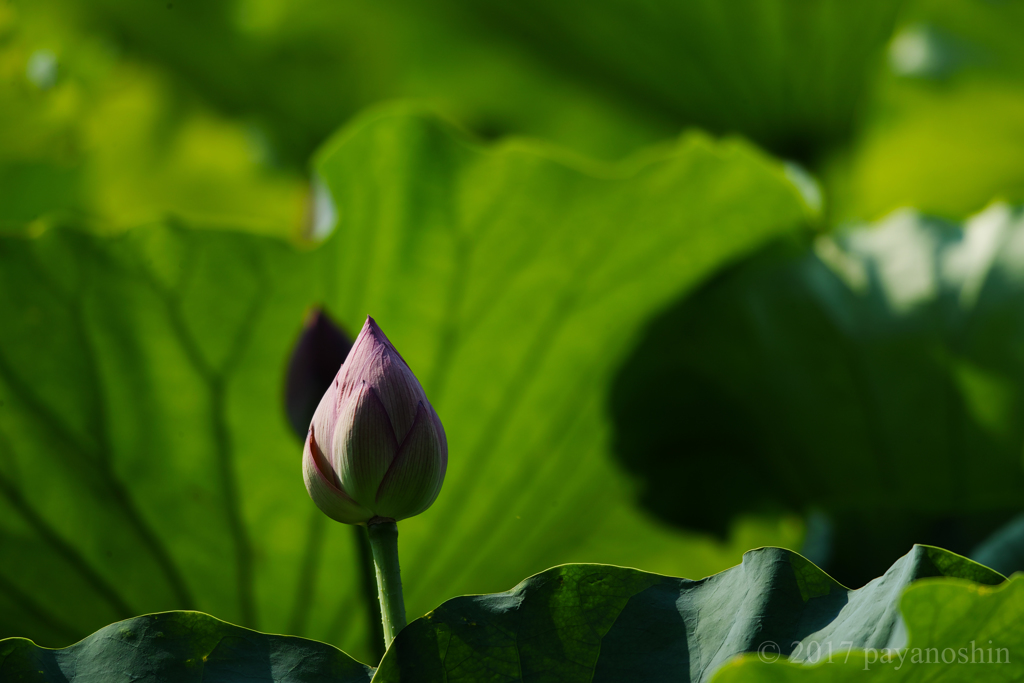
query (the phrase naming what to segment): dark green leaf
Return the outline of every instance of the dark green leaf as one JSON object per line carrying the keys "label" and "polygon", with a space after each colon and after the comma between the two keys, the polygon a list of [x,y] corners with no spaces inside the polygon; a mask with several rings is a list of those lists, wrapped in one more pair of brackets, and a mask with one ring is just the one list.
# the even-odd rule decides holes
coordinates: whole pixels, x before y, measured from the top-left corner
{"label": "dark green leaf", "polygon": [[531,577],[506,593],[455,598],[405,628],[388,650],[374,679],[375,683],[483,681],[593,682],[632,681],[708,681],[725,662],[740,653],[757,652],[803,659],[806,653],[855,648],[894,648],[906,645],[906,633],[896,603],[906,586],[924,577],[954,577],[986,584],[1002,583],[1003,576],[954,554],[926,546],[917,546],[881,577],[859,590],[848,590],[798,554],[778,548],[763,548],[745,553],[742,564],[700,581],[664,577],[624,568],[601,565],[565,565]]}
{"label": "dark green leaf", "polygon": [[397,2],[242,0],[233,3],[96,1],[86,4],[60,0],[49,0],[50,10],[83,33],[99,34],[173,78],[187,97],[198,95],[221,113],[246,120],[262,134],[276,159],[295,168],[305,168],[310,155],[338,126],[369,105],[395,98],[425,98],[488,137],[516,133],[543,137],[591,154],[618,157],[677,133],[679,129],[661,113],[588,84],[549,65],[513,41],[495,35],[438,3]]}
{"label": "dark green leaf", "polygon": [[[883,571],[909,542],[922,539],[966,554],[994,528],[1019,511],[1024,492],[1020,450],[1024,437],[1024,315],[1024,279],[1024,212],[999,205],[960,227],[902,212],[879,224],[820,238],[811,250],[776,247],[717,279],[660,318],[620,372],[613,402],[621,461],[646,479],[645,499],[658,514],[681,525],[716,530],[737,513],[783,506],[793,510],[822,509],[836,519],[835,576],[856,586]],[[722,470],[730,472],[730,496],[712,487],[673,497],[678,480],[713,481]],[[653,397],[651,410],[637,409],[638,397]]]}
{"label": "dark green leaf", "polygon": [[587,0],[552,2],[541,0],[454,0],[471,14],[484,17],[494,28],[520,38],[551,63],[667,114],[679,122],[722,132],[740,132],[778,152],[802,159],[813,159],[825,148],[849,136],[868,84],[892,30],[901,3],[879,0],[851,4],[837,0],[735,0],[723,3],[716,0],[655,0],[639,3],[628,0]]}
{"label": "dark green leaf", "polygon": [[976,547],[971,554],[971,558],[1006,575],[1019,571],[1024,571],[1024,513],[1015,517]]}
{"label": "dark green leaf", "polygon": [[214,681],[226,683],[307,683],[329,680],[335,683],[369,683],[375,669],[357,662],[331,645],[290,636],[269,635],[232,625],[200,612],[167,612],[137,617],[109,625],[70,647],[58,650],[43,649],[26,639],[14,638],[0,641],[0,679],[10,682],[29,682],[64,683],[71,680],[122,681],[146,680],[155,683],[183,683],[187,681]]}

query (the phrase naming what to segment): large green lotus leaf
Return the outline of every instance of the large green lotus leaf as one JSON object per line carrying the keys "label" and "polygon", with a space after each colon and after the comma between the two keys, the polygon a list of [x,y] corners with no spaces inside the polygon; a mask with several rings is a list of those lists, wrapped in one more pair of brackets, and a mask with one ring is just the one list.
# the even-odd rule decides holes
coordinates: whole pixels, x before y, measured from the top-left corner
{"label": "large green lotus leaf", "polygon": [[700,581],[665,577],[625,568],[602,565],[565,565],[531,577],[506,593],[455,598],[410,624],[393,642],[374,677],[374,683],[481,681],[557,681],[561,683],[619,681],[708,681],[724,663],[738,654],[757,651],[775,657],[853,648],[894,648],[906,645],[906,634],[897,604],[909,584],[924,577],[954,577],[984,584],[999,584],[1004,577],[957,555],[933,547],[917,546],[882,576],[859,590],[847,590],[799,554],[778,548],[756,549],[744,554],[742,564]]}
{"label": "large green lotus leaf", "polygon": [[69,680],[117,681],[142,679],[156,683],[180,683],[186,681],[294,683],[328,680],[338,683],[369,683],[374,669],[358,662],[330,645],[291,636],[268,635],[232,625],[200,612],[168,612],[137,617],[109,625],[70,647],[57,650],[40,648],[27,639],[15,638],[0,641],[0,677],[5,681],[63,683]]}
{"label": "large green lotus leaf", "polygon": [[971,554],[972,559],[1003,573],[1010,574],[1024,567],[1024,512],[1011,520],[975,547]]}
{"label": "large green lotus leaf", "polygon": [[107,35],[131,52],[169,70],[223,111],[259,121],[284,159],[299,163],[338,123],[361,108],[384,98],[418,96],[441,102],[482,131],[538,134],[590,153],[615,153],[688,125],[747,135],[777,151],[807,159],[849,134],[902,2],[871,0],[851,5],[841,0],[746,0],[723,3],[707,0],[532,2],[457,0],[424,4],[409,0],[372,4],[349,1],[239,0],[233,3],[136,3],[100,0],[85,4],[60,0],[57,5],[87,28]]}
{"label": "large green lotus leaf", "polygon": [[[0,305],[5,323],[0,330],[0,519],[3,565],[0,618],[4,635],[26,635],[45,645],[64,645],[105,624],[140,613],[201,607],[247,625],[269,624],[284,632],[287,620],[258,607],[256,580],[277,582],[263,589],[282,610],[295,594],[298,578],[274,576],[277,557],[295,559],[300,542],[287,543],[306,511],[303,486],[295,480],[295,442],[279,419],[282,364],[306,303],[317,294],[304,257],[280,242],[238,234],[188,230],[174,225],[134,230],[118,238],[104,239],[67,229],[50,230],[37,239],[7,238],[0,241]],[[349,567],[348,547],[327,540],[335,563]],[[238,471],[252,469],[255,475],[240,489]]]}
{"label": "large green lotus leaf", "polygon": [[895,209],[909,206],[931,214],[959,220],[980,210],[995,199],[1019,203],[1024,200],[1024,41],[1020,41],[1020,28],[1024,23],[1024,5],[1018,2],[989,2],[982,0],[917,0],[911,3],[889,48],[889,64],[866,111],[856,143],[843,158],[833,160],[826,174],[835,220],[875,220]]}
{"label": "large green lotus leaf", "polygon": [[179,94],[172,78],[121,54],[113,54],[108,43],[89,32],[75,31],[67,16],[45,1],[35,3],[9,3],[0,8],[0,63],[5,64],[0,88],[0,232],[20,231],[41,217],[74,215],[98,230],[125,229],[170,215],[281,236],[299,233],[308,185],[299,175],[276,168],[247,126]]}
{"label": "large green lotus leaf", "polygon": [[[729,257],[720,245],[735,244],[739,236],[778,234],[801,221],[803,209],[792,188],[779,185],[781,169],[764,166],[755,174],[725,170],[735,162],[761,158],[740,142],[712,147],[704,137],[686,137],[672,153],[629,174],[595,166],[590,174],[542,158],[530,145],[512,142],[487,155],[466,141],[455,144],[444,130],[387,114],[355,135],[345,134],[326,146],[317,165],[340,207],[339,236],[328,248],[337,277],[331,310],[352,329],[371,312],[416,372],[448,431],[450,458],[443,494],[428,513],[401,523],[400,544],[409,610],[419,615],[448,595],[494,591],[556,563],[600,560],[666,571],[688,555],[691,575],[706,575],[712,549],[645,521],[632,506],[632,484],[608,458],[607,386],[647,319]],[[756,191],[759,205],[725,202],[716,216],[698,207],[723,192]]]}
{"label": "large green lotus leaf", "polygon": [[805,223],[808,210],[781,167],[744,144],[694,137],[624,166],[590,165],[526,143],[482,148],[430,117],[394,110],[371,116],[343,132],[324,152],[319,166],[336,199],[341,224],[321,249],[301,252],[270,238],[165,225],[105,238],[57,228],[34,238],[0,238],[0,556],[0,628],[3,634],[29,636],[43,645],[63,645],[117,619],[171,609],[200,609],[251,628],[315,637],[368,660],[366,620],[349,528],[328,522],[307,497],[299,474],[300,449],[286,423],[281,397],[285,364],[307,306],[324,302],[351,332],[372,312],[417,373],[446,425],[450,447],[448,478],[434,509],[401,525],[401,547],[409,610],[414,617],[457,594],[505,589],[523,577],[564,561],[603,561],[703,576],[733,564],[742,550],[767,543],[796,543],[800,526],[775,519],[741,523],[727,543],[661,526],[632,505],[632,484],[607,455],[610,424],[605,408],[611,376],[650,316],[730,260]]}
{"label": "large green lotus leaf", "polygon": [[812,160],[823,148],[844,140],[851,133],[863,96],[880,60],[902,3],[879,0],[851,3],[834,0],[683,0],[586,0],[551,2],[540,0],[452,0],[471,14],[482,17],[494,28],[519,38],[555,65],[667,113],[681,124],[693,124],[715,131],[740,132],[782,154]]}
{"label": "large green lotus leaf", "polygon": [[172,76],[189,96],[196,94],[223,114],[242,118],[258,131],[280,163],[304,169],[312,152],[342,123],[368,105],[395,98],[425,98],[481,133],[493,136],[514,133],[543,137],[586,153],[615,158],[678,133],[678,127],[664,114],[555,69],[514,41],[486,32],[472,20],[447,10],[443,5],[408,2],[365,3],[358,0],[239,0],[232,2],[131,3],[120,0],[98,0],[85,4],[68,0],[39,0],[79,32],[104,36],[128,53]]}
{"label": "large green lotus leaf", "polygon": [[959,683],[963,681],[1000,683],[1024,679],[1024,638],[1019,627],[1024,611],[1024,575],[1017,574],[1001,586],[991,587],[969,582],[946,579],[923,579],[905,590],[899,605],[908,630],[907,642],[897,650],[874,644],[871,650],[858,643],[839,645],[830,654],[827,647],[802,657],[802,664],[790,662],[764,663],[755,656],[745,655],[724,666],[714,678],[714,683],[798,683],[861,681],[933,681],[937,683]]}
{"label": "large green lotus leaf", "polygon": [[[624,464],[645,478],[644,501],[660,517],[691,528],[718,529],[736,513],[782,506],[794,510],[821,509],[837,522],[832,574],[855,586],[883,571],[910,541],[928,541],[965,554],[1002,522],[1019,512],[1024,493],[1021,445],[1024,441],[1024,315],[1024,211],[997,204],[962,227],[903,211],[879,223],[819,238],[811,249],[779,245],[724,273],[658,319],[620,371],[613,394],[617,449]],[[732,473],[728,498],[709,488],[674,497],[675,482],[689,476],[706,482],[724,467]],[[638,397],[655,397],[650,409],[637,407]]]}
{"label": "large green lotus leaf", "polygon": [[[1021,613],[1021,600],[1003,600],[978,618],[977,596],[1015,595],[1005,588],[990,589],[1004,577],[953,553],[918,545],[880,578],[859,590],[849,591],[797,553],[778,548],[763,548],[745,553],[742,564],[700,581],[672,578],[621,567],[592,564],[563,565],[531,577],[506,593],[456,598],[408,625],[396,638],[372,681],[619,681],[705,681],[737,654],[755,651],[766,657],[808,661],[844,657],[851,648],[894,649],[907,645],[907,629],[895,602],[913,582],[902,604],[915,645],[954,641],[951,636],[992,637],[1007,647],[1007,629]],[[326,644],[288,636],[265,635],[195,612],[172,612],[138,617],[110,625],[69,648],[48,651],[21,637],[0,641],[0,672],[5,680],[62,682],[71,679],[144,678],[157,681],[207,680],[226,681],[367,681],[375,671]],[[926,577],[952,577],[932,581],[924,598],[916,588]],[[727,678],[743,668],[743,660],[727,666]],[[1015,651],[1023,641],[1018,635],[1011,641]]]}
{"label": "large green lotus leaf", "polygon": [[864,131],[848,157],[829,165],[826,175],[835,220],[876,220],[897,208],[910,207],[951,219],[961,219],[980,210],[994,199],[1016,202],[1024,201],[1024,81],[1013,83],[989,79],[966,79],[949,83],[907,83],[891,88],[880,107],[882,111]]}

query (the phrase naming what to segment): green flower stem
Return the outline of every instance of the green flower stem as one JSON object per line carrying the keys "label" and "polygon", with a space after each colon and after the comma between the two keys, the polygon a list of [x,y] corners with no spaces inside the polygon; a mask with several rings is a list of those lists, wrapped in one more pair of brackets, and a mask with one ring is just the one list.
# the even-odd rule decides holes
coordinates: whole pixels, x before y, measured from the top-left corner
{"label": "green flower stem", "polygon": [[398,535],[397,525],[394,520],[383,518],[375,518],[366,523],[375,567],[384,634],[385,648],[389,646],[397,634],[406,624],[406,619],[399,564],[397,543]]}
{"label": "green flower stem", "polygon": [[371,657],[374,665],[378,665],[384,654],[387,646],[383,639],[382,615],[377,595],[376,571],[367,528],[361,525],[353,525],[351,528],[354,533],[359,569],[359,584],[361,596],[367,611],[367,624],[370,636]]}

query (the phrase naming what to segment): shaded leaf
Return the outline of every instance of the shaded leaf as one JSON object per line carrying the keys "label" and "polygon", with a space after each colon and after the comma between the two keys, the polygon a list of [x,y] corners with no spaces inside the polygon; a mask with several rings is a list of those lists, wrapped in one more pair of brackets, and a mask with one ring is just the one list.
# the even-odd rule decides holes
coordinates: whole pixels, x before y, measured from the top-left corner
{"label": "shaded leaf", "polygon": [[329,680],[339,683],[370,682],[374,669],[358,662],[330,645],[291,636],[268,635],[235,626],[199,612],[167,612],[132,618],[107,626],[72,646],[57,650],[43,649],[26,639],[14,638],[0,641],[0,676],[6,681],[42,681],[60,683],[70,680],[145,680],[157,683],[177,683],[181,681],[266,682],[281,683]]}
{"label": "shaded leaf", "polygon": [[906,645],[906,632],[896,604],[904,589],[919,578],[945,576],[992,584],[1003,582],[1003,576],[961,557],[936,548],[917,546],[881,577],[859,590],[849,591],[797,553],[777,548],[763,548],[745,553],[742,564],[700,581],[665,577],[624,568],[601,565],[565,565],[533,576],[506,593],[455,598],[407,626],[389,648],[374,679],[375,683],[496,680],[507,681],[708,681],[724,663],[738,654],[759,651],[785,656],[831,648],[900,647]]}
{"label": "shaded leaf", "polygon": [[1007,575],[1019,571],[1024,571],[1024,513],[1015,517],[976,547],[971,554],[972,559],[995,569]]}
{"label": "shaded leaf", "polygon": [[741,133],[780,153],[803,160],[813,160],[826,148],[847,140],[902,3],[879,1],[850,4],[832,0],[767,1],[747,0],[722,3],[712,0],[631,2],[624,0],[563,2],[454,0],[459,7],[490,22],[491,27],[517,37],[559,67],[668,114],[681,125],[695,125],[717,132]]}
{"label": "shaded leaf", "polygon": [[407,1],[372,4],[351,0],[324,2],[317,0],[242,0],[232,3],[128,3],[117,0],[100,0],[87,4],[54,0],[47,3],[81,32],[101,34],[132,55],[170,75],[188,96],[198,95],[221,113],[256,125],[275,158],[294,168],[305,168],[310,154],[341,124],[367,106],[396,98],[424,98],[488,137],[515,133],[541,136],[590,154],[614,158],[677,133],[678,128],[661,114],[555,70],[521,46],[436,3],[429,6]]}
{"label": "shaded leaf", "polygon": [[[644,500],[657,514],[682,526],[719,530],[736,514],[761,509],[822,510],[835,518],[833,574],[855,586],[879,574],[910,541],[926,540],[965,554],[1019,509],[1024,496],[1020,449],[1024,439],[1024,358],[1019,354],[1024,333],[1024,212],[998,205],[961,227],[907,213],[895,214],[881,223],[820,238],[811,249],[780,245],[727,272],[659,318],[619,373],[613,400],[620,460],[645,478]],[[709,486],[683,497],[670,495],[683,477],[711,482],[723,468],[730,473],[730,497]],[[652,409],[637,409],[640,397],[651,400]]]}

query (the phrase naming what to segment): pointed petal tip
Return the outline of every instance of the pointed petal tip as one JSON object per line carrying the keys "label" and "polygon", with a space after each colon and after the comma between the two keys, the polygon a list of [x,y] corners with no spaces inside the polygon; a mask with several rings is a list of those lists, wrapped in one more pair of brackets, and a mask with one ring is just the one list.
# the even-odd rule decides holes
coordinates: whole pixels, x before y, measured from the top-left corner
{"label": "pointed petal tip", "polygon": [[377,348],[382,346],[397,354],[397,350],[377,323],[373,317],[368,315],[364,324],[355,342],[356,345],[368,345],[372,348]]}
{"label": "pointed petal tip", "polygon": [[380,328],[371,316],[367,316],[365,321],[357,337],[357,343],[366,337],[371,337],[376,338],[381,332]]}
{"label": "pointed petal tip", "polygon": [[376,338],[383,334],[381,329],[373,317],[367,315],[366,319],[360,333],[361,337],[364,333],[370,335]]}
{"label": "pointed petal tip", "polygon": [[377,340],[390,346],[390,343],[380,326],[377,323],[372,317],[368,316],[367,319],[367,327],[370,332]]}

